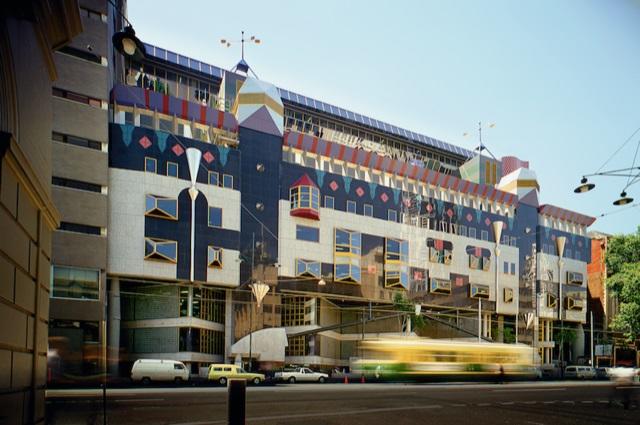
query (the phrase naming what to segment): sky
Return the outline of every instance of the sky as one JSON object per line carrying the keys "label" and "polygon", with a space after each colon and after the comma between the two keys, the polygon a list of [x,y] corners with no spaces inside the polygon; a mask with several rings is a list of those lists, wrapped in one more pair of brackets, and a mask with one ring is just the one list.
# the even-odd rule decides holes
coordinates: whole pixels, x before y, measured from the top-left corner
{"label": "sky", "polygon": [[[596,189],[580,196],[572,192],[582,175],[594,173],[640,126],[640,1],[609,0],[465,1],[358,1],[354,0],[290,1],[246,0],[242,2],[128,0],[128,16],[141,40],[226,69],[232,68],[240,58],[240,43],[226,48],[219,39],[239,39],[241,29],[247,36],[256,35],[263,43],[246,47],[245,58],[259,77],[280,87],[469,149],[477,146],[477,122],[484,122],[483,142],[497,158],[510,154],[529,161],[539,180],[541,202],[556,205],[599,218],[590,229],[613,234],[634,232],[640,225],[640,207],[616,207],[611,203],[617,198],[628,180],[618,177],[595,177]],[[639,131],[601,170],[631,167],[640,138]],[[640,205],[640,182],[626,190]]]}

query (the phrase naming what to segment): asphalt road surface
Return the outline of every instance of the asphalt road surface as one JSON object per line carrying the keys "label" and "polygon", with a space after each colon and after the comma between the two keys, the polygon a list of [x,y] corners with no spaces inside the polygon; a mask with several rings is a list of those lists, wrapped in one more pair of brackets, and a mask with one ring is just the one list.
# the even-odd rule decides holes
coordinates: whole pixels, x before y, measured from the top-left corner
{"label": "asphalt road surface", "polygon": [[[624,390],[603,382],[549,382],[544,383],[472,384],[286,384],[273,387],[248,387],[246,419],[247,424],[306,424],[393,425],[416,424],[514,424],[523,425],[598,424],[640,424],[640,386],[629,387],[633,401],[627,410],[620,403]],[[116,389],[107,391],[107,423],[112,424],[157,424],[190,425],[227,424],[227,388],[175,388]],[[47,414],[49,424],[103,424],[102,394],[96,390],[48,390],[47,395]]]}

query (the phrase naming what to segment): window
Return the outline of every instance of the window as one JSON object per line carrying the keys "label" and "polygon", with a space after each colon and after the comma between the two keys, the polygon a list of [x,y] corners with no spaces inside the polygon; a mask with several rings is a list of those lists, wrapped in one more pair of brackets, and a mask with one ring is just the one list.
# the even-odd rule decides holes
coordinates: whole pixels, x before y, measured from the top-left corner
{"label": "window", "polygon": [[59,230],[80,233],[95,235],[101,235],[101,227],[87,225],[68,222],[61,222],[60,225]]}
{"label": "window", "polygon": [[81,147],[88,148],[96,150],[102,150],[102,143],[74,136],[66,135],[60,133],[52,132],[52,139],[58,142],[65,143]]}
{"label": "window", "polygon": [[427,245],[429,249],[429,262],[450,265],[452,261],[452,251],[453,247],[451,242],[438,239],[427,238]]}
{"label": "window", "polygon": [[567,274],[566,282],[567,284],[578,285],[582,285],[583,283],[583,277],[582,273],[568,271]]}
{"label": "window", "polygon": [[513,246],[517,246],[517,238],[512,236],[510,240],[511,240],[511,241],[510,245]]}
{"label": "window", "polygon": [[503,293],[504,302],[507,303],[512,303],[514,300],[514,290],[511,288],[504,288]]}
{"label": "window", "polygon": [[335,229],[334,252],[334,260],[335,266],[334,279],[337,281],[355,283],[359,283],[361,275],[360,263],[361,257],[361,234],[357,232],[341,229]]}
{"label": "window", "polygon": [[324,206],[325,208],[334,209],[334,198],[331,196],[325,196],[324,199]]}
{"label": "window", "polygon": [[584,305],[584,301],[576,296],[568,296],[567,295],[565,304],[567,310],[582,310]]}
{"label": "window", "polygon": [[458,227],[458,234],[461,236],[467,236],[467,227],[464,225],[459,224]]}
{"label": "window", "polygon": [[296,276],[304,276],[308,277],[321,278],[321,263],[316,261],[312,261],[300,259],[296,259]]}
{"label": "window", "polygon": [[469,287],[469,297],[472,298],[477,298],[488,299],[490,295],[490,291],[489,286],[485,285],[475,284],[470,284]]}
{"label": "window", "polygon": [[167,162],[166,166],[167,170],[167,176],[174,177],[178,178],[178,164],[174,162]]}
{"label": "window", "polygon": [[390,238],[386,238],[385,243],[385,287],[400,287],[406,289],[409,287],[409,273],[408,264],[409,250],[408,241],[401,240]]}
{"label": "window", "polygon": [[100,185],[69,179],[57,177],[52,177],[52,185],[61,187],[65,187],[92,192],[101,193],[103,187]]}
{"label": "window", "polygon": [[208,222],[209,227],[216,227],[221,228],[222,226],[222,209],[217,207],[209,207]]}
{"label": "window", "polygon": [[168,119],[158,118],[158,126],[159,130],[170,133],[173,133],[173,121]]}
{"label": "window", "polygon": [[100,272],[97,270],[74,268],[68,267],[52,266],[52,286],[51,297],[56,298],[68,298],[88,300],[97,300],[101,297],[99,291],[100,285]]}
{"label": "window", "polygon": [[140,120],[140,126],[152,129],[154,129],[154,123],[153,116],[144,114],[140,114],[139,116]]}
{"label": "window", "polygon": [[233,176],[228,174],[223,174],[223,187],[233,189]]}
{"label": "window", "polygon": [[102,101],[98,99],[90,97],[69,91],[56,88],[52,88],[52,95],[55,97],[64,98],[76,102],[90,105],[98,108],[102,108]]}
{"label": "window", "polygon": [[516,275],[516,265],[515,263],[511,263],[511,275]]}
{"label": "window", "polygon": [[175,263],[177,262],[177,241],[164,240],[153,238],[145,238],[145,259],[150,259]]}
{"label": "window", "polygon": [[503,272],[504,274],[508,274],[509,272],[509,263],[507,262],[503,262]]}
{"label": "window", "polygon": [[155,217],[174,220],[178,220],[178,206],[177,199],[162,197],[148,194],[145,198],[145,215]]}
{"label": "window", "polygon": [[510,241],[510,240],[509,236],[505,235],[502,236],[502,242],[500,242],[504,245],[509,245]]}
{"label": "window", "polygon": [[476,238],[476,229],[471,227],[469,227],[468,230],[468,236],[471,238]]}
{"label": "window", "polygon": [[388,221],[398,222],[397,221],[397,211],[395,210],[389,209],[388,212]]}
{"label": "window", "polygon": [[219,184],[219,175],[217,172],[213,171],[209,171],[208,174],[208,184],[215,186],[218,186]]}
{"label": "window", "polygon": [[290,206],[292,211],[301,208],[314,210],[317,214],[319,211],[319,190],[317,187],[309,186],[295,186],[290,189]]}
{"label": "window", "polygon": [[432,278],[430,282],[429,291],[430,293],[439,294],[451,294],[451,281],[447,280]]}
{"label": "window", "polygon": [[564,253],[564,257],[569,259],[572,258],[572,251],[569,249],[565,249]]}
{"label": "window", "polygon": [[[491,254],[489,249],[479,247],[471,246],[467,246],[466,251],[469,257],[469,269],[476,270],[489,271],[491,262],[490,258]],[[508,264],[509,263],[505,263],[505,269]]]}
{"label": "window", "polygon": [[318,228],[301,225],[296,225],[296,239],[305,241],[314,242],[319,242],[319,230]]}
{"label": "window", "polygon": [[489,239],[488,235],[488,231],[484,230],[482,230],[481,233],[481,239],[485,241],[488,241]]}
{"label": "window", "polygon": [[101,64],[102,62],[101,57],[90,52],[83,50],[71,47],[72,46],[65,46],[57,50],[58,52],[73,56],[77,58],[89,61],[94,63]]}
{"label": "window", "polygon": [[364,215],[369,217],[373,217],[373,205],[369,204],[364,204],[363,211]]}
{"label": "window", "polygon": [[218,247],[208,246],[207,263],[209,267],[218,268],[222,268],[223,263],[222,258],[223,249]]}
{"label": "window", "polygon": [[557,297],[554,295],[550,293],[547,293],[546,299],[547,303],[546,303],[548,308],[555,308],[557,305]]}
{"label": "window", "polygon": [[351,213],[356,214],[356,202],[347,200],[347,204],[346,209],[348,213]]}
{"label": "window", "polygon": [[145,171],[147,172],[156,173],[157,171],[157,163],[156,159],[148,157],[145,157]]}

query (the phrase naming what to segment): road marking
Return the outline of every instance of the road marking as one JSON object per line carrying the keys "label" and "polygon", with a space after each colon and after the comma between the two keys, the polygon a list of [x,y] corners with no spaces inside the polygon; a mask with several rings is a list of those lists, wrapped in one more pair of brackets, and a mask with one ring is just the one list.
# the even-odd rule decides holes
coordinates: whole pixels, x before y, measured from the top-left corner
{"label": "road marking", "polygon": [[532,405],[530,404],[535,404],[538,402],[534,401],[524,401],[523,404]]}
{"label": "road marking", "polygon": [[551,391],[566,391],[567,388],[532,388],[528,389],[512,389],[496,390],[492,390],[492,392],[510,392],[508,393],[515,392],[531,392],[542,391],[546,392]]}
{"label": "road marking", "polygon": [[453,407],[466,407],[466,404],[456,403],[451,403],[450,406]]}
{"label": "road marking", "polygon": [[533,425],[543,425],[545,424],[537,422],[529,421],[525,421],[525,423]]}
{"label": "road marking", "polygon": [[607,404],[610,402],[607,400],[598,400],[597,402],[601,404]]}
{"label": "road marking", "polygon": [[558,401],[554,400],[552,401],[544,401],[543,404],[554,404]]}
{"label": "road marking", "polygon": [[484,406],[489,406],[492,404],[490,403],[478,403],[477,406],[486,407]]}
{"label": "road marking", "polygon": [[165,399],[161,398],[143,398],[139,399],[119,399],[113,400],[111,401],[122,403],[146,402],[157,401],[165,401]]}
{"label": "road marking", "polygon": [[565,400],[563,401],[562,402],[562,403],[567,404],[575,404],[575,402],[570,400]]}
{"label": "road marking", "polygon": [[513,405],[516,403],[514,402],[502,402],[499,404],[506,405]]}
{"label": "road marking", "polygon": [[[351,415],[398,411],[407,410],[415,410],[438,409],[443,407],[440,405],[428,405],[424,406],[413,406],[395,407],[366,409],[361,409],[345,411],[323,412],[267,416],[245,418],[247,422],[262,421],[280,420],[319,417],[334,416]],[[226,424],[228,420],[224,420],[201,422],[186,422],[174,423],[171,425],[199,425]]]}
{"label": "road marking", "polygon": [[581,403],[586,404],[591,404],[595,402],[588,400],[586,401],[581,401]]}

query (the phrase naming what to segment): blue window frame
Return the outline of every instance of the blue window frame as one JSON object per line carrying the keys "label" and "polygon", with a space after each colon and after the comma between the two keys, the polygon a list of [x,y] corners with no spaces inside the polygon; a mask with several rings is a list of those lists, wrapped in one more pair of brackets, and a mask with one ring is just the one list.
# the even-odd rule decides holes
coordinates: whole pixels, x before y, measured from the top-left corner
{"label": "blue window frame", "polygon": [[223,174],[223,187],[233,189],[233,176],[228,174]]}
{"label": "blue window frame", "polygon": [[397,211],[392,209],[389,209],[388,212],[388,221],[398,222],[397,221]]}
{"label": "blue window frame", "polygon": [[319,229],[314,227],[300,225],[296,225],[296,239],[299,240],[314,242],[319,242]]}
{"label": "blue window frame", "polygon": [[364,204],[363,211],[364,215],[369,217],[373,217],[373,205],[371,204]]}
{"label": "blue window frame", "polygon": [[218,186],[219,184],[219,176],[218,172],[213,171],[209,171],[208,174],[208,184],[215,186]]}
{"label": "blue window frame", "polygon": [[147,172],[156,173],[157,171],[157,162],[155,158],[145,157],[145,171]]}
{"label": "blue window frame", "polygon": [[221,228],[222,226],[222,210],[221,208],[213,207],[209,207],[209,212],[208,223],[209,227],[217,227]]}
{"label": "blue window frame", "polygon": [[174,162],[167,162],[166,167],[167,176],[174,177],[178,178],[178,164]]}
{"label": "blue window frame", "polygon": [[334,198],[331,196],[325,196],[324,199],[324,206],[325,208],[334,209]]}
{"label": "blue window frame", "polygon": [[347,200],[349,201],[347,201],[346,209],[348,213],[351,213],[356,214],[356,202]]}

